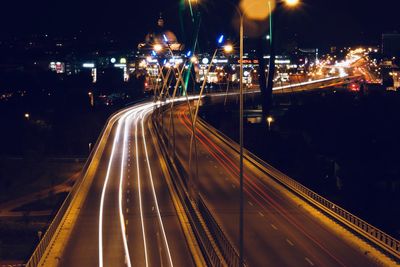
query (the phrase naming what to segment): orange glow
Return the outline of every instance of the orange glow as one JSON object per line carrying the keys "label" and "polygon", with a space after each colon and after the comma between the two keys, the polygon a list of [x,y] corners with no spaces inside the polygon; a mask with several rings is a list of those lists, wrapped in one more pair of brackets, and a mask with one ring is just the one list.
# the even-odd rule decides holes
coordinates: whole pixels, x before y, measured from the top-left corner
{"label": "orange glow", "polygon": [[229,44],[224,46],[224,50],[226,53],[230,53],[234,50],[232,45]]}
{"label": "orange glow", "polygon": [[156,52],[159,52],[163,49],[161,44],[155,44],[153,48]]}
{"label": "orange glow", "polygon": [[274,9],[276,5],[276,1],[274,0],[241,0],[240,4],[240,8],[245,16],[249,19],[254,20],[263,20],[267,18]]}
{"label": "orange glow", "polygon": [[286,5],[290,7],[292,7],[296,6],[301,2],[298,0],[285,0]]}

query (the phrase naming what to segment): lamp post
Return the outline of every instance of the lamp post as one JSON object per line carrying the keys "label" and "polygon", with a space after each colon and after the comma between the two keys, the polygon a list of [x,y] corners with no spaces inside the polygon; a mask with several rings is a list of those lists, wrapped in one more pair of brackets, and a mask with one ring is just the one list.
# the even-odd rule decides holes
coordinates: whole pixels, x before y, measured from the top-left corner
{"label": "lamp post", "polygon": [[[240,207],[239,230],[239,265],[240,267],[244,266],[244,194],[243,159],[243,149],[244,141],[243,128],[244,106],[243,77],[243,58],[244,36],[244,13],[235,5],[231,2],[227,0],[226,2],[230,4],[234,7],[240,18],[240,27],[239,32],[240,42],[240,46],[239,50],[240,54],[240,73],[239,82],[240,86],[239,93],[240,97],[239,106],[239,117],[240,123],[239,128],[240,158],[239,157],[240,171],[239,179],[240,181]],[[268,87],[271,88],[271,92],[272,94],[273,80],[273,71],[275,67],[275,55],[271,55],[270,63],[270,67],[268,75]],[[272,17],[273,13],[270,0],[268,0],[268,4],[270,12],[270,43],[273,48],[273,41],[274,39],[272,34],[273,32]],[[296,6],[299,2],[299,0],[284,0],[287,6]],[[193,127],[195,130],[198,111],[199,103],[198,101],[195,116],[193,122]],[[205,76],[202,87],[200,92],[199,101],[203,92],[205,84],[207,77]],[[218,50],[218,48],[214,54],[212,59],[208,70],[207,75],[209,71],[214,58]],[[196,134],[194,129],[193,135]]]}
{"label": "lamp post", "polygon": [[[199,94],[198,100],[196,104],[196,107],[195,112],[193,118],[193,129],[191,135],[189,151],[189,161],[190,181],[191,179],[193,186],[194,184],[192,177],[191,167],[192,161],[192,156],[193,144],[195,148],[196,171],[196,180],[198,180],[198,165],[197,152],[196,131],[197,121],[200,104],[201,99],[204,92],[205,86],[207,82],[207,78],[210,72],[213,63],[216,57],[217,53],[221,48],[220,45],[221,46],[224,40],[224,36],[222,34],[218,39],[218,45],[214,52],[211,60],[207,69],[207,71],[204,76],[204,78]],[[225,52],[229,53],[233,51],[233,46],[231,45],[226,45],[222,47],[223,48]],[[195,193],[192,194],[195,195]]]}
{"label": "lamp post", "polygon": [[[268,114],[270,110],[272,105],[272,93],[274,84],[275,64],[276,53],[275,48],[275,29],[276,29],[274,21],[275,12],[279,5],[274,9],[272,9],[272,5],[271,0],[268,0],[268,6],[270,15],[269,18],[269,27],[270,29],[269,34],[269,38],[268,38],[270,46],[270,56],[268,72],[267,81],[267,87],[266,91],[267,95],[267,112]],[[277,2],[285,5],[289,8],[294,8],[300,4],[300,0],[284,0],[280,2]]]}
{"label": "lamp post", "polygon": [[[244,192],[243,169],[243,118],[244,114],[243,79],[243,62],[244,40],[244,15],[238,7],[231,2],[227,0],[226,2],[232,5],[235,9],[240,18],[239,35],[240,40],[239,55],[240,60],[239,89],[240,98],[239,109],[240,110],[239,115],[240,124],[239,128],[240,150],[240,157],[239,161],[240,169],[239,180],[240,186],[240,199],[239,232],[239,267],[244,267]],[[208,74],[217,52],[218,52],[218,47],[214,53],[213,57],[211,61],[206,75],[203,82],[199,97],[199,101],[204,90],[205,85]],[[193,123],[195,130],[197,118],[199,106],[199,102],[197,103],[196,111]],[[231,46],[226,46],[225,49],[227,52],[231,52],[234,48]],[[221,44],[223,41],[223,36],[218,39],[218,43]],[[194,135],[196,134],[194,130]]]}
{"label": "lamp post", "polygon": [[270,115],[267,119],[268,125],[268,129],[270,132],[271,128],[271,123],[274,121],[272,117]]}
{"label": "lamp post", "polygon": [[239,226],[240,230],[239,239],[239,266],[242,267],[244,266],[244,192],[243,169],[243,138],[243,119],[244,115],[243,86],[243,56],[244,34],[243,19],[243,15],[240,11],[240,102],[239,100],[240,112],[239,116],[240,124],[240,182],[240,222]]}

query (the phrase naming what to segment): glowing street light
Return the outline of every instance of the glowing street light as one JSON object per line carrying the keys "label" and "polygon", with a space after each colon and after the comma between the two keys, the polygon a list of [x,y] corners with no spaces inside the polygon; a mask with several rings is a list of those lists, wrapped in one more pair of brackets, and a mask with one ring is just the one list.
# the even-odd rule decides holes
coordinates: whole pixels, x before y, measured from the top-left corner
{"label": "glowing street light", "polygon": [[273,117],[269,116],[267,119],[268,125],[268,129],[270,132],[271,128],[271,124],[274,120]]}
{"label": "glowing street light", "polygon": [[286,0],[284,1],[286,5],[290,7],[294,7],[298,5],[300,2],[299,0]]}
{"label": "glowing street light", "polygon": [[153,47],[154,51],[159,52],[163,49],[162,45],[160,44],[155,44]]}
{"label": "glowing street light", "polygon": [[94,96],[92,92],[88,92],[89,99],[90,105],[91,106],[93,107],[94,105]]}
{"label": "glowing street light", "polygon": [[223,47],[225,52],[228,53],[232,53],[234,49],[232,45],[230,44],[228,44]]}
{"label": "glowing street light", "polygon": [[163,34],[163,38],[165,43],[168,43],[169,41],[166,35],[167,34]]}
{"label": "glowing street light", "polygon": [[224,40],[224,35],[220,35],[220,37],[218,39],[218,44],[222,44]]}
{"label": "glowing street light", "polygon": [[197,63],[198,62],[198,58],[196,56],[192,56],[190,59],[191,62],[193,63]]}
{"label": "glowing street light", "polygon": [[25,113],[24,116],[27,120],[28,119],[30,118],[30,114],[29,113]]}

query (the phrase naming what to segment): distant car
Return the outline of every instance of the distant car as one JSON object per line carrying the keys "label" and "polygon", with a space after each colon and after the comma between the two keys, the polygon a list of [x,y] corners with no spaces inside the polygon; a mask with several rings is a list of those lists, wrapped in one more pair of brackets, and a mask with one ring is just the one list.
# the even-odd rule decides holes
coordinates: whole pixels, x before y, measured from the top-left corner
{"label": "distant car", "polygon": [[360,91],[360,85],[356,83],[350,83],[348,88],[349,88],[350,91],[356,92]]}

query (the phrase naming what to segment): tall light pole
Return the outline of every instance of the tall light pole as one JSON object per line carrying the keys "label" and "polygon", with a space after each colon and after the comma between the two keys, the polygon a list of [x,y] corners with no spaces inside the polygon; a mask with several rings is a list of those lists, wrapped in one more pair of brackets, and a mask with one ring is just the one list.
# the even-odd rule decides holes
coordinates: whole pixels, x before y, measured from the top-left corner
{"label": "tall light pole", "polygon": [[[200,90],[198,99],[196,105],[195,112],[193,118],[193,130],[191,135],[189,151],[189,169],[190,173],[189,178],[192,184],[196,187],[195,183],[193,181],[192,173],[191,169],[192,161],[192,156],[193,144],[195,148],[196,173],[196,180],[198,180],[198,157],[196,148],[197,148],[196,130],[198,114],[199,110],[200,104],[201,99],[204,92],[205,86],[207,82],[207,78],[210,72],[213,63],[219,50],[222,48],[220,47],[224,41],[224,37],[222,34],[218,39],[218,43],[217,47],[214,52],[206,72],[204,75],[204,79]],[[222,47],[225,52],[229,53],[233,51],[233,49],[232,45],[226,45]],[[195,193],[193,193],[194,197]]]}
{"label": "tall light pole", "polygon": [[243,52],[244,40],[243,13],[239,11],[240,15],[240,83],[239,81],[240,87],[240,112],[239,117],[240,123],[240,138],[239,136],[240,142],[240,178],[239,176],[240,182],[240,207],[239,238],[239,266],[242,267],[244,266],[244,192],[243,169],[243,127],[244,107],[243,94]]}
{"label": "tall light pole", "polygon": [[[277,5],[275,9],[272,9],[272,5],[271,0],[268,0],[268,6],[270,15],[269,18],[269,26],[270,30],[269,33],[270,55],[269,66],[268,70],[266,94],[267,100],[267,117],[271,109],[272,103],[272,93],[274,84],[275,64],[276,53],[275,48],[275,31],[276,27],[275,26],[274,19],[275,13],[279,5]],[[289,8],[293,8],[299,5],[300,0],[284,0],[278,3],[286,5]]]}

